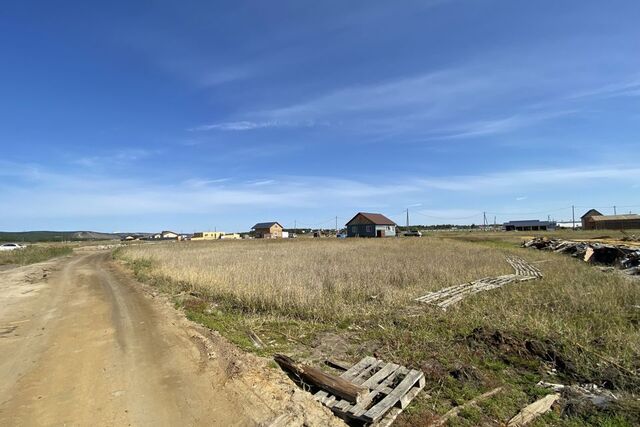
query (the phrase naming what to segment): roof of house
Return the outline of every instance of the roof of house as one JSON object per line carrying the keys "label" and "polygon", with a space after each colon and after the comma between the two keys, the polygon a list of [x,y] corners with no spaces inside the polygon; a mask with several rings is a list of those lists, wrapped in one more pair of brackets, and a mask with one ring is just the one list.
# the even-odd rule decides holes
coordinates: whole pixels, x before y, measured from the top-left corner
{"label": "roof of house", "polygon": [[282,229],[282,225],[275,221],[270,221],[272,222],[264,222],[255,224],[252,228],[253,229],[268,229],[272,227],[272,226],[276,224],[280,226]]}
{"label": "roof of house", "polygon": [[517,220],[513,221],[505,222],[504,225],[525,227],[530,226],[542,226],[557,225],[555,224],[557,223],[548,221],[532,220]]}
{"label": "roof of house", "polygon": [[595,209],[591,209],[588,211],[583,215],[580,217],[583,218],[593,216],[602,216],[602,213],[601,213]]}
{"label": "roof of house", "polygon": [[595,216],[591,217],[591,220],[598,222],[604,221],[608,221],[631,220],[640,220],[640,215],[636,214],[628,214],[624,215],[605,215]]}
{"label": "roof of house", "polygon": [[164,230],[166,231],[163,231],[159,234],[166,234],[170,233],[178,235],[179,233],[174,232],[169,230]]}
{"label": "roof of house", "polygon": [[385,216],[381,214],[377,213],[369,213],[359,212],[345,225],[348,225],[356,218],[360,215],[366,219],[373,224],[378,225],[396,225],[396,223]]}

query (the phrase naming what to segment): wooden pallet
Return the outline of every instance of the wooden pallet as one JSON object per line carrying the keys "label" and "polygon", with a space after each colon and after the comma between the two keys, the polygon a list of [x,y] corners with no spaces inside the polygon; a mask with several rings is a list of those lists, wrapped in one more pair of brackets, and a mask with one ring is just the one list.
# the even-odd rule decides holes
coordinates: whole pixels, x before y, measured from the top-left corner
{"label": "wooden pallet", "polygon": [[378,427],[389,426],[402,411],[425,386],[425,377],[421,371],[414,370],[392,363],[387,363],[373,357],[367,356],[343,373],[341,377],[369,390],[357,404],[352,404],[325,391],[320,391],[315,394],[315,398],[341,418],[347,420],[356,420],[368,425],[372,425]]}
{"label": "wooden pallet", "polygon": [[515,274],[510,274],[494,277],[489,277],[466,283],[445,288],[435,292],[431,292],[415,299],[416,301],[435,305],[444,310],[468,296],[484,291],[498,288],[514,282],[522,282],[537,279],[543,276],[541,271],[536,267],[517,257],[507,257],[506,260],[515,269]]}

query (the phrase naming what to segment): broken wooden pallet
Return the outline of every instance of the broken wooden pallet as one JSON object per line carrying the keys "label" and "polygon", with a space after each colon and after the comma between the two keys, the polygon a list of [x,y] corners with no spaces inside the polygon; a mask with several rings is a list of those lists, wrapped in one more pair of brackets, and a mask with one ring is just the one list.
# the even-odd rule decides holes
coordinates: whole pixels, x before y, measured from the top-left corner
{"label": "broken wooden pallet", "polygon": [[498,288],[513,282],[521,282],[536,279],[542,277],[542,273],[539,269],[520,258],[516,257],[507,257],[506,260],[515,269],[515,274],[511,274],[494,277],[489,277],[466,283],[445,288],[435,292],[431,292],[415,299],[416,301],[435,305],[445,310],[450,306],[473,294],[480,292]]}
{"label": "broken wooden pallet", "polygon": [[523,276],[527,277],[529,276],[538,278],[543,276],[542,272],[536,267],[523,259],[516,257],[506,257],[507,262],[513,267],[516,273],[515,274],[519,276]]}
{"label": "broken wooden pallet", "polygon": [[341,418],[347,420],[355,420],[378,427],[389,426],[402,411],[425,386],[425,377],[421,371],[414,370],[392,363],[387,363],[373,357],[369,356],[364,358],[339,376],[369,390],[357,404],[352,404],[325,391],[320,391],[315,394],[315,398]]}

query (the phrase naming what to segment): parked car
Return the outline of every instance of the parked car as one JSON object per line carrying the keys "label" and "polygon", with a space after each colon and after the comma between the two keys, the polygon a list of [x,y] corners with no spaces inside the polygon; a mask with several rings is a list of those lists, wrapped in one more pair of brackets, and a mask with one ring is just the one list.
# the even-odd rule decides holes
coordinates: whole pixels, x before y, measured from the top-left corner
{"label": "parked car", "polygon": [[22,249],[25,247],[16,243],[6,243],[1,245],[0,246],[0,251],[11,251],[15,250]]}
{"label": "parked car", "polygon": [[409,230],[404,232],[404,236],[411,237],[422,237],[422,233],[420,231],[416,230]]}
{"label": "parked car", "polygon": [[340,233],[335,236],[339,239],[343,239],[347,238],[347,234],[345,233]]}

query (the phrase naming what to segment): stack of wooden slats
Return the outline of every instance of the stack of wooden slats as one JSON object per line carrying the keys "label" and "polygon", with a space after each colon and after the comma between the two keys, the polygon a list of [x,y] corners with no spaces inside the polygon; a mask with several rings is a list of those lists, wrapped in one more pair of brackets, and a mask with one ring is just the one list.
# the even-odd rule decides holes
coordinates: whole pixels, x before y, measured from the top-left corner
{"label": "stack of wooden slats", "polygon": [[494,277],[489,277],[466,283],[445,288],[435,292],[431,292],[423,296],[418,297],[415,300],[422,303],[433,304],[445,310],[450,306],[460,301],[468,296],[484,291],[495,289],[514,282],[521,282],[541,278],[543,275],[539,269],[520,258],[512,256],[507,258],[507,262],[515,269],[515,274],[511,274]]}

